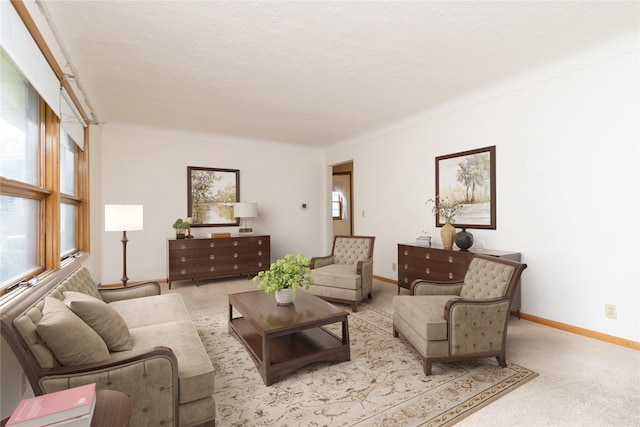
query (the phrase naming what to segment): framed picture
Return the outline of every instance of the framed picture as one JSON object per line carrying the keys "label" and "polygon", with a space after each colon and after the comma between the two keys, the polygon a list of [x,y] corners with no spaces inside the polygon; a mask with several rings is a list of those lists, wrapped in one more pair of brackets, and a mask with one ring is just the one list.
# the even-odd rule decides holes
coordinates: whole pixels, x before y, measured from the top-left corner
{"label": "framed picture", "polygon": [[239,220],[234,217],[234,204],[240,200],[239,176],[239,170],[233,169],[225,169],[197,167],[187,166],[187,173],[188,203],[187,215],[193,219],[192,227],[239,226]]}
{"label": "framed picture", "polygon": [[[496,229],[496,183],[495,146],[477,149],[436,157],[435,164],[436,199],[462,203],[463,207],[455,216],[455,228]],[[436,216],[436,226],[440,227],[445,224]]]}

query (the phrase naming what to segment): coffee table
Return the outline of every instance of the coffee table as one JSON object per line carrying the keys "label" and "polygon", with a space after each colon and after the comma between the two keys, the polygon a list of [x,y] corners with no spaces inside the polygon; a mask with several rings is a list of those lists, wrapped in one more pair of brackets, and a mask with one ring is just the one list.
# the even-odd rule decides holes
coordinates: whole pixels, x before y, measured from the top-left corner
{"label": "coffee table", "polygon": [[[298,290],[294,305],[288,306],[278,306],[274,297],[260,290],[229,294],[229,332],[238,338],[251,356],[267,387],[303,366],[318,361],[334,361],[338,362],[350,360],[350,349],[348,325],[348,313],[303,290]],[[336,335],[322,326],[341,322],[341,336]],[[243,316],[234,318],[234,309]]]}

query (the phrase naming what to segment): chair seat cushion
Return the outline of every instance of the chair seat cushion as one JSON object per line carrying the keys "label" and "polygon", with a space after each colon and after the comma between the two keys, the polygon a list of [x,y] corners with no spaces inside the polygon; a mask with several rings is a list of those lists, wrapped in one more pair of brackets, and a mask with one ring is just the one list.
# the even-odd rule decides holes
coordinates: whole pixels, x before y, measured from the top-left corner
{"label": "chair seat cushion", "polygon": [[172,349],[178,361],[179,391],[179,399],[180,403],[190,402],[211,396],[214,392],[214,369],[196,330],[191,320],[184,320],[155,325],[149,325],[131,329],[131,334],[134,341],[134,347],[132,351],[139,349],[148,349],[155,346],[165,346]]}
{"label": "chair seat cushion", "polygon": [[314,281],[314,286],[318,285],[323,286],[329,286],[333,287],[353,290],[361,287],[361,277],[356,273],[357,269],[357,264],[332,264],[326,266],[311,270],[311,275]]}
{"label": "chair seat cushion", "polygon": [[394,314],[402,318],[405,324],[412,328],[415,333],[420,336],[429,341],[442,340],[447,340],[448,336],[447,329],[447,323],[444,317],[444,309],[446,302],[452,299],[458,299],[461,297],[454,295],[409,296],[404,295],[402,296],[395,296],[393,300]]}

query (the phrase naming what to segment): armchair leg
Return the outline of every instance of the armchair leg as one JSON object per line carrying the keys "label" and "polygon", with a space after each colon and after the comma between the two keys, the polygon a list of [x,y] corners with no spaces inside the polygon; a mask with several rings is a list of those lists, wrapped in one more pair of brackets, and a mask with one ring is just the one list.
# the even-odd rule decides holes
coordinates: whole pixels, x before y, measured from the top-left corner
{"label": "armchair leg", "polygon": [[423,361],[423,369],[426,376],[430,376],[431,375],[432,367],[432,362],[426,358],[424,358]]}
{"label": "armchair leg", "polygon": [[393,336],[394,338],[398,338],[399,337],[399,333],[398,332],[394,327],[393,332]]}
{"label": "armchair leg", "polygon": [[368,293],[368,299],[370,299],[371,301],[372,297],[372,293],[370,293],[372,292]]}
{"label": "armchair leg", "polygon": [[353,302],[351,305],[352,311],[353,313],[357,312],[357,302]]}
{"label": "armchair leg", "polygon": [[503,355],[499,356],[496,356],[497,363],[502,367],[505,368],[507,365],[506,361],[506,357]]}

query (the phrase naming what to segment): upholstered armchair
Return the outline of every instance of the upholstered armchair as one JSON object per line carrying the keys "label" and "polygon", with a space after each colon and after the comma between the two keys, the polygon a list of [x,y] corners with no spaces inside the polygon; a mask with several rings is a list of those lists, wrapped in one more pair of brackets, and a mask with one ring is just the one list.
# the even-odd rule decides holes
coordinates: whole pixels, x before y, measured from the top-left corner
{"label": "upholstered armchair", "polygon": [[470,263],[463,282],[438,283],[417,278],[411,285],[410,295],[394,296],[393,333],[396,338],[401,335],[416,349],[423,361],[424,375],[431,375],[432,363],[489,357],[496,357],[500,366],[506,367],[506,339],[511,300],[518,285],[521,274],[527,265],[515,261],[483,255],[476,255]]}
{"label": "upholstered armchair", "polygon": [[315,257],[311,259],[311,273],[314,283],[308,291],[327,301],[350,304],[353,312],[357,312],[357,304],[366,297],[371,298],[373,275],[373,252],[375,237],[369,236],[335,236],[331,255],[322,257]]}

